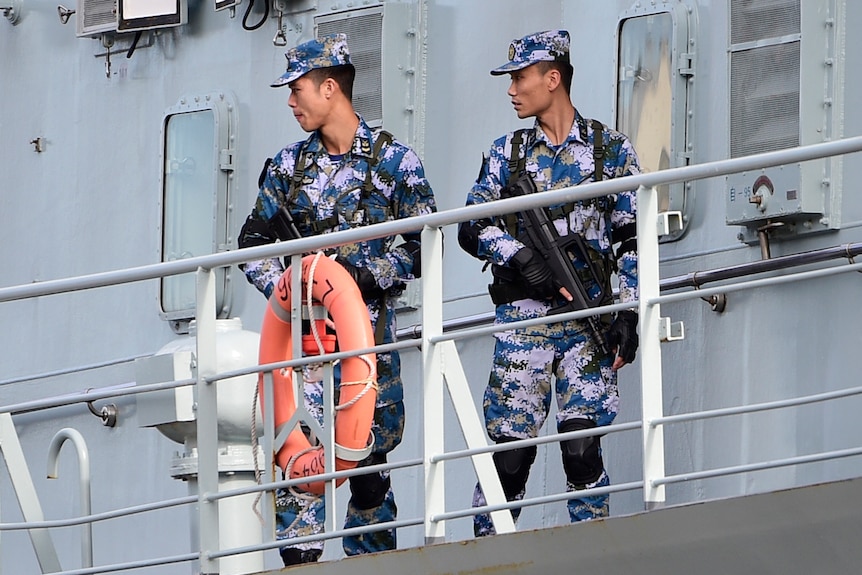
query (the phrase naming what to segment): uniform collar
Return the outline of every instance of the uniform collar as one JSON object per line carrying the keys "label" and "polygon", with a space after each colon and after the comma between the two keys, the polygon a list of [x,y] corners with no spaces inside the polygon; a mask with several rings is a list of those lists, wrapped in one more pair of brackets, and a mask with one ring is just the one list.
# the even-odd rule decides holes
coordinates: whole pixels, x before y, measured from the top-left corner
{"label": "uniform collar", "polygon": [[586,121],[579,113],[576,108],[574,121],[566,140],[559,146],[553,145],[541,127],[536,118],[532,132],[526,140],[528,148],[539,142],[543,142],[548,148],[555,149],[573,143],[587,144],[586,135]]}
{"label": "uniform collar", "polygon": [[373,130],[367,124],[361,116],[357,115],[359,119],[359,124],[355,135],[351,154],[369,159],[371,158],[373,149],[374,139]]}
{"label": "uniform collar", "polygon": [[[353,141],[351,149],[348,153],[348,155],[370,158],[372,153],[373,145],[373,132],[361,116],[357,115],[359,122]],[[310,153],[316,155],[319,153],[328,153],[323,145],[319,131],[315,130],[309,137],[305,149]]]}

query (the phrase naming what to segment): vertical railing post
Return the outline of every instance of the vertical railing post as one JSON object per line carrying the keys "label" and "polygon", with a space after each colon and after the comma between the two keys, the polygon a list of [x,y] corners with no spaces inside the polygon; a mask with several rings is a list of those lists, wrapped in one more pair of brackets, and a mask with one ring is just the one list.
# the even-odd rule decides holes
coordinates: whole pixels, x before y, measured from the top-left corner
{"label": "vertical railing post", "polygon": [[424,226],[421,237],[422,287],[422,356],[424,396],[423,400],[425,504],[425,544],[441,543],[445,540],[445,522],[431,522],[430,518],[445,511],[444,462],[431,463],[431,457],[444,451],[443,421],[444,413],[444,378],[441,348],[429,339],[443,334],[442,234],[439,228]]}
{"label": "vertical railing post", "polygon": [[198,520],[201,575],[219,574],[218,559],[210,559],[210,553],[218,551],[220,546],[218,501],[208,501],[207,496],[218,493],[218,436],[217,383],[207,383],[206,378],[217,374],[216,331],[216,308],[215,274],[213,270],[198,268],[196,275],[196,366],[196,410],[198,453]]}
{"label": "vertical railing post", "polygon": [[665,498],[664,485],[654,485],[653,481],[665,475],[663,428],[652,424],[653,420],[663,416],[662,379],[660,325],[661,321],[659,304],[650,304],[652,300],[660,295],[659,249],[657,224],[658,220],[658,194],[655,188],[646,188],[642,186],[637,191],[638,215],[637,222],[639,301],[641,380],[643,435],[644,509],[651,509],[663,505]]}

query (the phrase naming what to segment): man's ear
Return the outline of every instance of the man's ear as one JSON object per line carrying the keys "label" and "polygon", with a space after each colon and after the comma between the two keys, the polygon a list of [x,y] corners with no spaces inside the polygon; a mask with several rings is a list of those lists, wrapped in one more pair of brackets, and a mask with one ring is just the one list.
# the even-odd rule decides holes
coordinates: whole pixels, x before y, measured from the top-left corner
{"label": "man's ear", "polygon": [[552,68],[546,72],[545,77],[547,87],[549,91],[553,91],[558,88],[561,84],[562,78],[559,70]]}
{"label": "man's ear", "polygon": [[323,96],[327,99],[331,98],[335,93],[339,91],[339,87],[336,81],[332,78],[326,78],[321,84],[321,92]]}

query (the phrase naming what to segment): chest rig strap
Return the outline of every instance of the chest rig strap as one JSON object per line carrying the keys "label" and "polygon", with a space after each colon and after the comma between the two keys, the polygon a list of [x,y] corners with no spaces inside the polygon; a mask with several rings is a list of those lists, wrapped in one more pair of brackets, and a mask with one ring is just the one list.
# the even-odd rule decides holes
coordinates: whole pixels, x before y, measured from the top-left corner
{"label": "chest rig strap", "polygon": [[[592,177],[594,182],[602,181],[604,175],[604,162],[606,155],[606,149],[604,143],[604,125],[597,119],[590,122],[593,130],[593,151],[594,171],[586,178]],[[514,181],[526,172],[526,156],[521,154],[521,145],[524,141],[524,136],[529,129],[525,128],[514,132],[511,141],[511,147],[508,164],[509,172],[509,182]],[[568,216],[575,208],[574,201],[548,210],[551,220]],[[505,226],[511,235],[517,234],[517,214],[507,214],[504,219]],[[583,142],[588,142],[587,121],[580,121],[576,118],[579,128],[579,133]]]}
{"label": "chest rig strap", "polygon": [[[374,143],[372,154],[368,161],[368,166],[360,198],[360,208],[366,210],[365,205],[368,199],[374,191],[373,174],[380,160],[383,149],[392,142],[392,135],[381,129]],[[295,205],[304,176],[305,172],[313,161],[314,153],[308,150],[308,141],[304,141],[297,153],[295,166],[290,182],[287,202],[288,206]],[[336,214],[321,220],[312,218],[307,214],[303,214],[301,223],[308,227],[316,235],[338,226],[338,215]]]}
{"label": "chest rig strap", "polygon": [[381,158],[381,154],[385,146],[388,146],[392,140],[392,135],[385,130],[381,130],[378,135],[375,141],[371,157],[368,162],[369,164],[363,188],[362,197],[363,201],[368,199],[374,190],[374,186],[372,180],[372,176]]}

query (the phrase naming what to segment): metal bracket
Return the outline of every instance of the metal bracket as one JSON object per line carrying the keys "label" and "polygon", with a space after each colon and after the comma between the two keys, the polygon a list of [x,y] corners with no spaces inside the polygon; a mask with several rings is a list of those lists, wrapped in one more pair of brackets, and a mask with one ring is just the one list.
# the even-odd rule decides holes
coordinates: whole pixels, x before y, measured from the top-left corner
{"label": "metal bracket", "polygon": [[678,232],[682,229],[683,215],[681,211],[667,211],[658,214],[657,225],[657,236],[663,236]]}
{"label": "metal bracket", "polygon": [[60,20],[63,25],[67,24],[70,18],[70,16],[76,13],[76,10],[72,9],[69,9],[62,5],[57,6],[58,15]]}
{"label": "metal bracket", "polygon": [[691,77],[695,75],[694,66],[694,53],[681,53],[679,56],[679,64],[678,71],[681,76],[687,77]]}
{"label": "metal bracket", "polygon": [[219,155],[219,168],[223,171],[232,171],[235,169],[234,164],[234,149],[221,149]]}
{"label": "metal bracket", "polygon": [[0,10],[3,14],[10,22],[13,25],[17,24],[21,11],[21,0],[6,0],[2,6],[0,6]]}
{"label": "metal bracket", "polygon": [[712,310],[717,313],[722,313],[725,311],[727,302],[727,296],[724,294],[716,294],[706,297],[701,297],[701,299],[709,304]]}
{"label": "metal bracket", "polygon": [[667,317],[660,317],[659,330],[660,341],[665,342],[679,341],[684,339],[684,326],[683,322],[671,322],[671,319]]}
{"label": "metal bracket", "polygon": [[101,419],[103,424],[108,427],[116,427],[118,411],[116,404],[107,404],[100,409],[96,409],[92,401],[86,403],[90,412]]}

